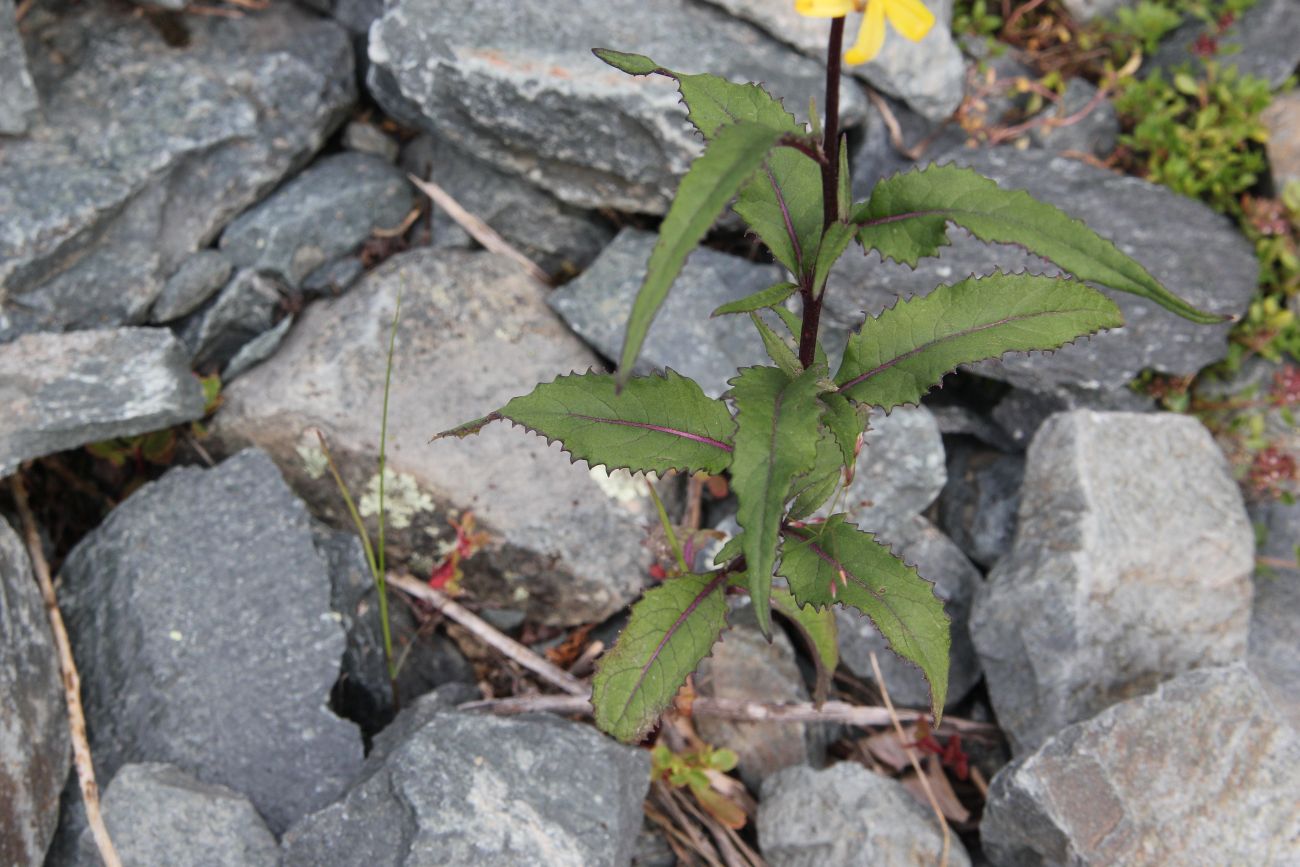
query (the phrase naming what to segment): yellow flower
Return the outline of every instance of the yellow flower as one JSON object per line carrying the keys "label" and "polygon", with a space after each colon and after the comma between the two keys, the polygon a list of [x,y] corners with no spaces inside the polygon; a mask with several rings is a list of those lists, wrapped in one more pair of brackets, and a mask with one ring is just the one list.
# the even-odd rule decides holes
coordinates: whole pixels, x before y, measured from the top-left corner
{"label": "yellow flower", "polygon": [[865,11],[856,42],[845,54],[844,60],[851,65],[865,63],[877,56],[883,44],[886,18],[901,35],[913,42],[921,41],[935,23],[934,15],[918,0],[795,0],[796,12],[807,17],[828,18],[842,17],[853,11],[861,11],[865,2]]}

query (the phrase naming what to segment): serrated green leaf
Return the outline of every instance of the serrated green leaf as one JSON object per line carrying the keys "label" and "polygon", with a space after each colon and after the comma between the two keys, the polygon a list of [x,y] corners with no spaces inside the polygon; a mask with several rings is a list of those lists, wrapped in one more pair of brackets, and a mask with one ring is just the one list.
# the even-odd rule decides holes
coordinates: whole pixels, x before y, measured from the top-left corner
{"label": "serrated green leaf", "polygon": [[750,317],[758,332],[770,359],[788,376],[792,378],[803,372],[803,368],[798,359],[796,349],[791,346],[787,339],[779,334],[772,328],[756,313],[751,313]]}
{"label": "serrated green leaf", "polygon": [[708,654],[726,625],[725,572],[705,575],[686,575],[674,578],[647,592],[632,608],[629,621],[613,648],[599,661],[593,680],[592,702],[598,727],[623,741],[637,741],[670,704],[687,677]]}
{"label": "serrated green leaf", "polygon": [[812,270],[823,227],[823,201],[820,166],[805,154],[786,147],[773,152],[765,171],[758,174],[741,192],[733,209],[772,252],[774,257],[795,275],[802,275]]}
{"label": "serrated green leaf", "polygon": [[973,171],[953,165],[932,166],[881,180],[875,187],[869,201],[856,206],[852,220],[860,226],[858,237],[865,248],[914,267],[920,257],[937,255],[940,247],[947,244],[946,223],[952,221],[986,242],[1017,244],[1082,279],[1152,300],[1183,317],[1202,324],[1213,324],[1231,318],[1202,311],[1182,300],[1154,279],[1141,265],[1084,224],[1051,205],[1036,200],[1023,190],[1003,190],[993,181]]}
{"label": "serrated green leaf", "polygon": [[783,587],[773,587],[771,606],[792,623],[803,639],[815,664],[816,672],[814,700],[819,703],[825,701],[829,692],[831,678],[838,665],[838,628],[833,609],[828,606],[820,609],[809,605],[799,605],[789,590]]}
{"label": "serrated green leaf", "polygon": [[586,460],[590,465],[661,473],[669,471],[720,473],[730,464],[734,423],[724,402],[707,397],[695,382],[669,369],[664,374],[633,378],[619,392],[612,376],[603,373],[570,374],[537,386],[530,394],[512,399],[498,412],[442,433],[434,438],[472,435],[491,422],[505,418],[553,441],[557,440],[577,459]]}
{"label": "serrated green leaf", "polygon": [[741,186],[759,169],[781,133],[761,125],[737,124],[723,128],[708,145],[703,155],[696,159],[682,180],[675,199],[660,228],[660,234],[647,266],[647,274],[635,300],[628,324],[616,380],[619,386],[627,382],[650,326],[685,261]]}
{"label": "serrated green leaf", "polygon": [[817,511],[830,497],[843,477],[844,464],[834,437],[829,431],[823,429],[817,441],[815,458],[812,467],[793,482],[792,489],[793,501],[789,507],[787,517],[791,520],[802,520]]}
{"label": "serrated green leaf", "polygon": [[732,488],[739,499],[737,521],[742,529],[751,596],[762,633],[770,635],[769,599],[784,510],[794,479],[811,468],[815,459],[821,406],[816,399],[823,370],[816,365],[793,379],[775,367],[753,367],[744,369],[731,382],[731,394],[737,409],[737,429],[732,465]]}
{"label": "serrated green leaf", "polygon": [[1087,334],[1123,325],[1122,314],[1110,299],[1085,284],[1071,280],[1024,274],[1012,275],[996,274],[939,287],[927,296],[906,300],[866,321],[861,330],[850,338],[836,378],[840,393],[860,403],[891,409],[898,405],[918,403],[922,395],[959,365],[1000,356],[1006,352],[1055,349]]}
{"label": "serrated green leaf", "polygon": [[941,717],[947,691],[951,626],[942,602],[934,593],[933,585],[893,555],[889,549],[836,514],[822,525],[787,530],[779,574],[786,578],[796,600],[802,605],[825,606],[836,603],[856,608],[869,616],[895,653],[919,666],[930,684],[932,708],[936,724]]}
{"label": "serrated green leaf", "polygon": [[743,554],[743,533],[738,533],[727,540],[715,556],[714,561],[714,565],[723,566]]}
{"label": "serrated green leaf", "polygon": [[837,222],[831,224],[826,230],[821,240],[816,260],[812,287],[814,297],[819,296],[834,265],[839,259],[852,241],[857,230],[854,225]]}
{"label": "serrated green leaf", "polygon": [[660,67],[653,60],[643,55],[618,51],[605,48],[594,48],[592,53],[606,63],[626,73],[636,76],[648,75],[660,71]]}
{"label": "serrated green leaf", "polygon": [[716,317],[724,315],[754,312],[779,305],[797,291],[799,287],[794,283],[782,282],[752,294],[744,298],[720,306],[711,313],[711,317]]}
{"label": "serrated green leaf", "polygon": [[848,467],[854,465],[858,448],[858,439],[867,429],[870,410],[868,405],[854,403],[835,391],[821,394],[819,398],[826,408],[823,418],[823,422],[833,435],[840,451],[844,466]]}
{"label": "serrated green leaf", "polygon": [[714,75],[706,74],[686,74],[664,69],[663,74],[676,79],[682,97],[688,108],[688,119],[707,140],[712,139],[724,126],[741,123],[757,124],[788,133],[804,134],[804,129],[782,104],[759,85],[751,83],[735,83]]}

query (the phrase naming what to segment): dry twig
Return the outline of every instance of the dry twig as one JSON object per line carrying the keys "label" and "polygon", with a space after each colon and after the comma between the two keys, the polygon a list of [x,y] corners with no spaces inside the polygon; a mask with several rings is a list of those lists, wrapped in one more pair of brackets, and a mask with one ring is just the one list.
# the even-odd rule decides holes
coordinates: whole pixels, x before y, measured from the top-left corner
{"label": "dry twig", "polygon": [[48,564],[45,558],[35,520],[29,505],[26,488],[20,472],[12,478],[13,497],[22,523],[26,545],[40,589],[58,653],[67,709],[69,730],[73,746],[74,760],[89,826],[105,867],[122,867],[103,820],[80,694],[80,682],[65,625],[60,612]]}

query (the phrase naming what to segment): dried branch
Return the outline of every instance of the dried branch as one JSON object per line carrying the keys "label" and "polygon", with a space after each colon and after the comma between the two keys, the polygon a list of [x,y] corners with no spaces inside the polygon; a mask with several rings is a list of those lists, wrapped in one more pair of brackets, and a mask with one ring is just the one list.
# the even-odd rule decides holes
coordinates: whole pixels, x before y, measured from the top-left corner
{"label": "dried branch", "polygon": [[15,503],[22,524],[26,544],[50,623],[59,659],[76,770],[92,836],[105,867],[121,867],[121,863],[103,820],[80,694],[80,682],[65,625],[59,607],[48,564],[45,558],[35,520],[30,507],[23,478],[21,473],[14,475],[11,484]]}

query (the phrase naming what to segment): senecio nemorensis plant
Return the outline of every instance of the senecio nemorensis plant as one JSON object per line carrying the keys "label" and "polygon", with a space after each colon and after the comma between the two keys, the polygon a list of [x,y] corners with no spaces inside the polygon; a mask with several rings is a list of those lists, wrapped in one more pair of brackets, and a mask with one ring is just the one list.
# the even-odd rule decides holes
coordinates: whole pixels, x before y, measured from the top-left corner
{"label": "senecio nemorensis plant", "polygon": [[[880,180],[867,201],[853,203],[838,113],[841,64],[868,62],[883,45],[886,18],[903,37],[919,41],[935,22],[920,0],[793,0],[799,14],[830,19],[823,122],[803,126],[762,86],[666,69],[648,57],[605,49],[593,52],[606,63],[632,76],[663,76],[673,80],[706,147],[684,176],[666,217],[629,319],[617,373],[563,375],[482,418],[439,435],[467,436],[502,418],[560,443],[576,460],[634,472],[730,473],[741,531],[718,553],[713,572],[695,573],[677,553],[680,569],[634,604],[628,626],[597,668],[592,690],[596,721],[603,730],[628,741],[642,737],[723,633],[729,587],[749,592],[761,629],[769,635],[773,607],[801,628],[821,668],[820,696],[837,661],[832,604],[854,607],[871,618],[894,652],[920,667],[929,682],[935,722],[944,709],[949,665],[949,621],[931,583],[839,513],[819,521],[812,517],[852,475],[871,406],[885,411],[914,403],[958,366],[1016,351],[1050,350],[1124,322],[1117,305],[1087,282],[1145,297],[1198,324],[1224,320],[1181,301],[1116,246],[1054,207],[954,165],[935,165]],[[787,281],[720,308],[713,315],[749,315],[772,363],[738,370],[724,399],[710,399],[695,382],[669,369],[664,375],[630,376],[644,339],[685,260],[734,198],[734,210],[792,276]],[[942,286],[868,318],[851,338],[834,374],[817,338],[828,273],[852,243],[911,266],[948,244],[946,224],[953,223],[985,242],[1021,245],[1077,278],[995,273]],[[842,52],[846,13],[865,10],[857,44]],[[794,294],[801,300],[801,316],[784,307]]]}

